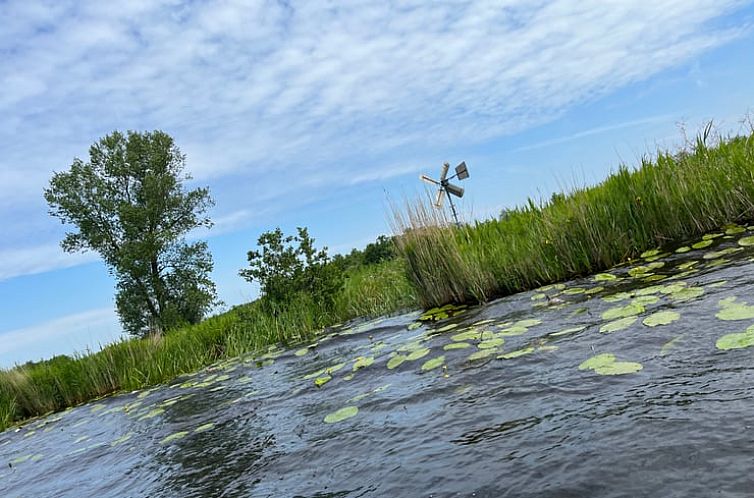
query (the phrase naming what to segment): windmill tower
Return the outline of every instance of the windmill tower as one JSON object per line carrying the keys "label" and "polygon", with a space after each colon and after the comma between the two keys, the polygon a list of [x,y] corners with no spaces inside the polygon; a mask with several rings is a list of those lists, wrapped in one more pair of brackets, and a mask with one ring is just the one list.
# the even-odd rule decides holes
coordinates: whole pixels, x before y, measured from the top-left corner
{"label": "windmill tower", "polygon": [[459,224],[457,213],[453,200],[451,196],[462,198],[464,194],[464,188],[450,183],[450,180],[454,179],[463,180],[469,177],[468,169],[465,162],[462,162],[455,167],[455,174],[448,178],[447,176],[450,166],[448,162],[444,163],[441,171],[440,180],[435,180],[425,175],[421,175],[420,179],[426,182],[437,186],[438,190],[436,195],[434,204],[437,209],[442,209],[446,196],[448,199],[456,225]]}

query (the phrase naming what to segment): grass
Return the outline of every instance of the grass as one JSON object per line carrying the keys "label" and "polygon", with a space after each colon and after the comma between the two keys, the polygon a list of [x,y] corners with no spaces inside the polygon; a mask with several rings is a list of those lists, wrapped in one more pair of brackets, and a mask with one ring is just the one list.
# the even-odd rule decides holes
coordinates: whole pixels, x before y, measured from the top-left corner
{"label": "grass", "polygon": [[224,359],[252,352],[263,352],[272,344],[290,345],[314,339],[321,328],[360,316],[377,316],[407,308],[436,306],[451,302],[484,302],[488,299],[607,269],[637,256],[647,249],[694,237],[729,223],[754,220],[754,135],[719,140],[710,146],[707,131],[691,148],[677,153],[660,153],[654,160],[646,159],[634,171],[624,166],[596,187],[581,188],[539,204],[529,200],[529,205],[507,212],[503,218],[459,226],[451,225],[442,213],[419,202],[396,214],[397,246],[402,257],[379,264],[350,268],[344,289],[336,296],[333,310],[321,310],[307,296],[273,314],[259,300],[156,339],[134,339],[111,345],[96,353],[72,358],[62,356],[0,372],[0,430],[26,419],[71,406],[111,393],[156,385]]}
{"label": "grass", "polygon": [[624,166],[597,186],[576,189],[567,195],[556,195],[548,202],[539,204],[530,200],[528,205],[508,212],[502,218],[458,226],[450,225],[442,214],[422,204],[407,205],[404,211],[395,211],[396,229],[404,234],[398,240],[398,247],[409,268],[409,277],[423,306],[428,307],[451,302],[478,302],[603,270],[636,257],[646,250],[700,235],[728,223],[754,220],[754,135],[715,140],[710,146],[710,131],[709,127],[687,150],[674,153],[662,152],[654,159],[644,159],[639,167],[633,170]]}
{"label": "grass", "polygon": [[26,419],[56,411],[116,392],[142,388],[168,381],[183,373],[190,373],[218,361],[248,353],[265,351],[272,344],[290,345],[313,339],[321,328],[357,317],[375,316],[417,306],[401,260],[396,259],[375,265],[359,267],[349,272],[344,288],[336,298],[334,310],[327,312],[319,309],[305,296],[274,315],[264,310],[260,300],[240,306],[190,327],[156,338],[127,340],[109,346],[96,353],[74,357],[60,356],[43,362],[31,363],[8,370],[0,370],[0,430]]}

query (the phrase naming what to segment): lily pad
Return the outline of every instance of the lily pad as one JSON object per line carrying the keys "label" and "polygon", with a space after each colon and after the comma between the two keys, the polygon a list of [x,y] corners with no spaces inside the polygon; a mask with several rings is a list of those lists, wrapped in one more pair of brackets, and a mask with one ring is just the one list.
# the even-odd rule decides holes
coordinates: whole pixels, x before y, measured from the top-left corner
{"label": "lily pad", "polygon": [[686,287],[670,294],[671,299],[677,302],[686,302],[698,298],[704,294],[704,289],[701,287]]}
{"label": "lily pad", "polygon": [[619,318],[624,318],[637,315],[643,313],[645,310],[644,306],[639,303],[633,302],[624,306],[611,308],[603,312],[601,316],[603,320],[611,320]]}
{"label": "lily pad", "polygon": [[635,316],[631,316],[612,321],[605,324],[600,327],[600,332],[605,333],[610,333],[626,329],[635,323],[639,318]]}
{"label": "lily pad", "polygon": [[389,359],[387,363],[387,368],[391,370],[396,368],[404,362],[405,362],[407,358],[403,355],[396,355]]}
{"label": "lily pad", "polygon": [[467,331],[456,334],[452,336],[450,340],[460,342],[472,340],[480,340],[481,338],[482,332],[478,330],[473,329]]}
{"label": "lily pad", "polygon": [[430,371],[439,367],[443,365],[445,361],[444,355],[426,361],[422,366],[421,369],[423,371]]}
{"label": "lily pad", "polygon": [[480,342],[477,346],[479,350],[496,348],[504,344],[504,340],[502,337],[490,339]]}
{"label": "lily pad", "polygon": [[732,226],[726,229],[725,233],[727,234],[725,235],[736,235],[742,233],[746,231],[746,227],[739,226],[735,225],[737,226]]}
{"label": "lily pad", "polygon": [[737,241],[740,246],[747,247],[754,246],[754,236],[748,236],[747,237],[743,237]]}
{"label": "lily pad", "polygon": [[332,380],[332,376],[330,375],[323,375],[325,376],[317,377],[314,381],[314,383],[317,388],[321,387],[331,380]]}
{"label": "lily pad", "polygon": [[684,246],[677,248],[675,251],[676,253],[681,254],[686,253],[691,251],[691,248],[688,246]]}
{"label": "lily pad", "polygon": [[579,327],[574,327],[568,328],[558,332],[552,333],[549,335],[553,337],[558,337],[568,335],[575,333],[580,332],[586,329],[586,326],[577,326]]}
{"label": "lily pad", "polygon": [[654,327],[663,325],[667,325],[673,322],[678,320],[680,317],[680,313],[673,311],[660,311],[646,317],[643,321],[643,324],[650,327]]}
{"label": "lily pad", "polygon": [[678,336],[663,344],[660,351],[660,355],[662,356],[666,356],[670,351],[674,346],[675,348],[676,343],[680,341],[684,335],[685,334],[682,334]]}
{"label": "lily pad", "polygon": [[512,327],[523,327],[527,328],[532,327],[538,325],[542,323],[542,321],[538,319],[523,319],[525,320],[520,320],[514,323]]}
{"label": "lily pad", "polygon": [[358,414],[358,407],[354,406],[347,406],[325,416],[324,418],[324,422],[330,424],[340,422],[353,417]]}
{"label": "lily pad", "polygon": [[595,356],[581,363],[578,368],[581,370],[591,370],[600,375],[620,375],[632,373],[642,370],[643,366],[639,363],[633,362],[616,361],[615,355],[608,353],[604,353]]}
{"label": "lily pad", "polygon": [[305,355],[309,352],[309,348],[307,347],[299,349],[294,353],[296,357],[301,357]]}
{"label": "lily pad", "polygon": [[194,433],[199,433],[204,432],[210,430],[215,427],[215,424],[210,422],[202,425],[194,429]]}
{"label": "lily pad", "polygon": [[652,295],[645,295],[643,296],[639,296],[632,300],[632,304],[643,306],[654,304],[659,301],[659,297]]}
{"label": "lily pad", "polygon": [[512,359],[516,358],[533,353],[536,349],[533,347],[526,347],[521,349],[506,353],[497,357],[499,359]]}
{"label": "lily pad", "polygon": [[443,350],[447,351],[451,350],[464,349],[471,347],[470,343],[464,342],[456,342],[448,344],[447,343],[444,347],[443,345]]}
{"label": "lily pad", "polygon": [[721,309],[716,315],[716,318],[727,321],[754,319],[754,306],[749,305],[744,302],[738,302],[736,297],[730,297],[720,301],[719,305]]}
{"label": "lily pad", "polygon": [[422,349],[416,350],[412,352],[408,355],[406,357],[406,361],[414,361],[419,359],[429,354],[430,350],[429,348],[424,348]]}
{"label": "lily pad", "polygon": [[595,275],[594,275],[593,279],[596,281],[611,281],[616,280],[619,278],[617,276],[612,274],[606,273],[599,273]]}
{"label": "lily pad", "polygon": [[471,354],[466,360],[471,362],[488,358],[489,357],[496,353],[496,349],[483,349]]}
{"label": "lily pad", "polygon": [[374,357],[371,356],[367,357],[361,357],[357,358],[354,363],[352,369],[354,372],[363,368],[366,368],[374,363]]}
{"label": "lily pad", "polygon": [[515,336],[524,334],[528,331],[528,327],[517,325],[513,325],[513,326],[503,329],[499,332],[499,335],[504,336]]}
{"label": "lily pad", "polygon": [[716,342],[716,349],[725,350],[745,348],[754,345],[754,326],[750,326],[746,331],[739,333],[733,333],[722,336]]}
{"label": "lily pad", "polygon": [[188,431],[180,431],[163,438],[160,442],[160,444],[167,444],[174,441],[181,439],[188,435]]}
{"label": "lily pad", "polygon": [[660,253],[660,249],[652,249],[644,252],[639,256],[642,258],[648,258],[656,256]]}
{"label": "lily pad", "polygon": [[694,249],[701,249],[706,248],[712,245],[714,240],[708,239],[707,240],[703,240],[693,244],[690,246]]}

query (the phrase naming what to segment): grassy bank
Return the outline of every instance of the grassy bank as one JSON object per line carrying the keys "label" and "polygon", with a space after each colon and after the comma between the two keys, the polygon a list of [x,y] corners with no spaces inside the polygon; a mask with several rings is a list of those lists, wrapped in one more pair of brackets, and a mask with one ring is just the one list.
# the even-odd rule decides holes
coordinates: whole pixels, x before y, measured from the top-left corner
{"label": "grassy bank", "polygon": [[24,365],[8,371],[0,371],[0,431],[18,421],[78,404],[110,393],[155,385],[185,373],[193,372],[216,361],[266,349],[271,344],[292,344],[312,339],[321,328],[353,318],[365,316],[376,316],[417,305],[401,260],[392,260],[383,263],[351,269],[343,289],[337,297],[333,311],[323,312],[304,296],[273,316],[264,309],[260,300],[241,306],[192,326],[172,332],[158,339],[132,339],[109,346],[96,353],[73,358],[61,356],[42,362]]}
{"label": "grassy bank", "polygon": [[423,306],[427,307],[450,302],[482,302],[488,299],[603,270],[635,257],[648,249],[700,235],[730,222],[754,220],[754,135],[718,140],[712,146],[707,139],[708,131],[686,150],[675,153],[660,153],[655,160],[646,159],[634,170],[623,167],[597,186],[575,190],[567,195],[555,195],[549,202],[538,204],[532,201],[526,206],[505,213],[501,218],[457,227],[443,223],[436,211],[419,204],[396,213],[397,229],[406,234],[398,240],[399,250],[406,260],[411,280]]}

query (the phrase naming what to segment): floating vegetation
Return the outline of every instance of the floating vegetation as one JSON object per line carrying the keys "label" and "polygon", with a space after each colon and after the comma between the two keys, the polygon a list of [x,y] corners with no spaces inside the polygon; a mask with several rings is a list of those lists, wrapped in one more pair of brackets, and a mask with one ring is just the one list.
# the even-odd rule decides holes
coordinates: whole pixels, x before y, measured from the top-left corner
{"label": "floating vegetation", "polygon": [[138,420],[141,421],[153,418],[162,414],[165,412],[165,408],[155,408],[149,412],[139,418]]}
{"label": "floating vegetation", "polygon": [[374,357],[370,356],[366,357],[361,356],[355,359],[352,369],[353,373],[354,372],[363,368],[366,368],[374,363]]}
{"label": "floating vegetation", "polygon": [[448,304],[441,307],[433,308],[423,313],[418,319],[421,321],[440,321],[463,313],[467,307],[466,305],[458,305]]}
{"label": "floating vegetation", "polygon": [[659,297],[652,295],[645,295],[643,296],[639,296],[633,299],[632,304],[637,305],[643,307],[647,305],[655,304],[659,301]]}
{"label": "floating vegetation", "polygon": [[666,356],[670,351],[684,336],[684,334],[682,334],[676,337],[675,337],[662,345],[660,352],[660,356]]}
{"label": "floating vegetation", "polygon": [[738,302],[737,297],[729,297],[719,301],[719,307],[722,309],[715,315],[718,319],[727,321],[742,320],[750,319],[754,318],[754,306],[749,305],[744,302]]}
{"label": "floating vegetation", "polygon": [[305,347],[295,351],[295,356],[300,357],[305,356],[309,351],[309,347]]}
{"label": "floating vegetation", "polygon": [[465,349],[471,347],[470,343],[464,342],[453,342],[455,343],[450,343],[443,346],[443,350],[446,351],[462,349]]}
{"label": "floating vegetation", "polygon": [[611,281],[618,280],[618,277],[615,275],[607,273],[597,273],[599,274],[594,275],[593,280],[598,281]]}
{"label": "floating vegetation", "polygon": [[687,246],[683,246],[678,248],[675,250],[676,253],[681,254],[686,253],[691,251],[691,247]]}
{"label": "floating vegetation", "polygon": [[663,325],[667,325],[673,322],[678,320],[680,317],[680,313],[673,311],[661,311],[651,314],[643,320],[643,324],[650,327],[654,327]]}
{"label": "floating vegetation", "polygon": [[391,370],[396,368],[400,365],[407,360],[407,357],[403,355],[396,355],[394,356],[388,360],[386,367]]}
{"label": "floating vegetation", "polygon": [[119,438],[118,438],[110,443],[110,446],[113,447],[121,444],[131,439],[133,435],[133,432],[128,432],[128,433]]}
{"label": "floating vegetation", "polygon": [[748,236],[746,237],[742,237],[742,238],[738,240],[738,244],[743,247],[747,247],[754,246],[754,236]]}
{"label": "floating vegetation", "polygon": [[708,239],[707,240],[703,240],[693,244],[690,246],[694,249],[703,249],[708,247],[712,245],[714,240]]}
{"label": "floating vegetation", "polygon": [[734,254],[743,250],[743,247],[732,247],[730,248],[724,249],[717,251],[712,251],[705,253],[702,257],[706,260],[712,260],[722,258],[727,255]]}
{"label": "floating vegetation", "polygon": [[422,358],[428,354],[429,354],[430,350],[429,348],[421,348],[423,349],[419,349],[412,352],[406,356],[406,361],[414,361],[419,359]]}
{"label": "floating vegetation", "polygon": [[524,334],[528,331],[528,327],[518,325],[514,325],[503,329],[497,334],[500,336],[515,336]]}
{"label": "floating vegetation", "polygon": [[472,329],[467,331],[451,336],[452,341],[460,342],[472,340],[481,340],[482,336],[482,332],[478,330]]}
{"label": "floating vegetation", "polygon": [[358,414],[358,407],[354,406],[347,406],[325,416],[324,418],[324,422],[330,424],[340,422],[353,417]]}
{"label": "floating vegetation", "polygon": [[601,316],[603,320],[613,320],[619,318],[625,318],[643,313],[645,309],[643,305],[635,301],[624,306],[611,308],[603,312]]}
{"label": "floating vegetation", "polygon": [[563,291],[562,294],[565,295],[576,295],[583,294],[587,291],[586,290],[585,288],[577,287],[573,287],[575,288],[570,288]]}
{"label": "floating vegetation", "polygon": [[727,334],[719,338],[716,342],[716,348],[720,350],[725,350],[746,348],[754,345],[754,325],[747,328],[745,332]]}
{"label": "floating vegetation", "polygon": [[573,327],[565,329],[561,331],[549,334],[552,337],[559,337],[573,334],[584,330],[588,327],[584,326],[576,326],[578,327]]}
{"label": "floating vegetation", "polygon": [[643,366],[639,363],[634,362],[616,361],[615,355],[610,353],[604,353],[595,356],[583,362],[578,366],[579,370],[591,370],[600,375],[620,375],[632,373],[642,370]]}
{"label": "floating vegetation", "polygon": [[485,349],[496,348],[504,344],[504,338],[500,337],[497,337],[489,339],[480,342],[477,346],[478,349]]}
{"label": "floating vegetation", "polygon": [[644,259],[654,257],[660,254],[662,250],[658,249],[652,249],[644,252],[639,256]]}
{"label": "floating vegetation", "polygon": [[488,358],[496,353],[496,349],[485,349],[475,352],[468,356],[467,361],[471,362],[480,360]]}
{"label": "floating vegetation", "polygon": [[321,387],[327,383],[331,380],[332,380],[332,376],[330,375],[324,375],[322,376],[318,377],[314,380],[314,384],[317,388]]}
{"label": "floating vegetation", "polygon": [[200,433],[205,432],[214,428],[215,424],[211,422],[202,425],[194,429],[193,433]]}
{"label": "floating vegetation", "polygon": [[704,293],[704,289],[701,287],[684,287],[670,294],[671,299],[676,302],[685,302],[701,297]]}
{"label": "floating vegetation", "polygon": [[499,359],[512,359],[516,358],[533,353],[536,349],[530,346],[507,353],[504,354],[497,357]]}
{"label": "floating vegetation", "polygon": [[743,233],[746,231],[746,227],[735,225],[737,226],[732,226],[726,229],[725,234],[728,235],[735,235]]}
{"label": "floating vegetation", "polygon": [[167,444],[177,440],[179,440],[183,438],[189,434],[189,432],[187,431],[180,431],[163,438],[160,442],[160,444]]}
{"label": "floating vegetation", "polygon": [[634,316],[627,317],[612,321],[605,324],[600,327],[599,331],[603,333],[610,333],[626,329],[635,323],[638,319],[638,317]]}
{"label": "floating vegetation", "polygon": [[443,365],[445,361],[445,356],[441,354],[441,356],[431,359],[427,361],[421,366],[421,370],[427,372],[425,371],[430,371],[439,367]]}
{"label": "floating vegetation", "polygon": [[525,320],[520,320],[516,322],[511,326],[514,327],[522,327],[527,328],[535,326],[540,324],[543,322],[539,319],[523,319]]}

